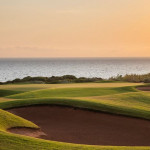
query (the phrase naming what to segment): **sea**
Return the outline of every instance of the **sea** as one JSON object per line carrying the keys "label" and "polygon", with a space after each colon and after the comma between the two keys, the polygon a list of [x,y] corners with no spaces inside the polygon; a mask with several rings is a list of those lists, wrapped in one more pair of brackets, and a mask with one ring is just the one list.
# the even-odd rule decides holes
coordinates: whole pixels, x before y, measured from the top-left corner
{"label": "sea", "polygon": [[118,75],[133,74],[141,74],[150,73],[150,58],[0,58],[0,82],[3,82],[14,79],[19,78],[21,79],[27,76],[33,76],[31,77],[42,76],[47,77],[56,76],[69,75],[73,75],[77,77],[99,77],[107,79]]}

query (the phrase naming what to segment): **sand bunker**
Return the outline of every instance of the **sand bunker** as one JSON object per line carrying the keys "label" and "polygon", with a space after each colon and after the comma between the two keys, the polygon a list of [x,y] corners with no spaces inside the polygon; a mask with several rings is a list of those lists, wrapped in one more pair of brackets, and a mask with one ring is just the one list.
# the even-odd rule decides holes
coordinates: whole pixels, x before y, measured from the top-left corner
{"label": "sand bunker", "polygon": [[13,127],[15,128],[11,128],[7,130],[12,133],[20,134],[24,135],[38,138],[39,136],[39,138],[43,136],[46,136],[46,134],[39,129],[30,128],[22,127]]}
{"label": "sand bunker", "polygon": [[137,87],[138,90],[145,91],[150,91],[150,86],[140,86],[142,87]]}
{"label": "sand bunker", "polygon": [[[94,145],[100,145],[133,146],[150,146],[150,121],[139,119],[120,116],[107,114],[103,113],[89,111],[65,107],[53,106],[30,106],[32,107],[27,107],[12,109],[8,111],[13,113],[37,124],[46,135],[41,135],[41,130],[39,135],[34,137],[39,137],[45,139],[64,142],[83,144]],[[17,131],[14,129],[8,130],[14,133],[29,135],[24,132],[20,132],[18,127]]]}

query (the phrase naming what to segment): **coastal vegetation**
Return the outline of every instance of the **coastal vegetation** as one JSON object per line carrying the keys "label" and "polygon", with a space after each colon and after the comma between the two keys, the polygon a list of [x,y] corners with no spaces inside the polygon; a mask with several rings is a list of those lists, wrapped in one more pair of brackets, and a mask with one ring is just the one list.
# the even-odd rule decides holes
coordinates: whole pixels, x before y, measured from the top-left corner
{"label": "coastal vegetation", "polygon": [[142,82],[146,83],[150,83],[150,73],[146,74],[141,74],[143,75],[134,74],[126,74],[125,76],[119,75],[118,76],[109,78],[109,80],[115,81],[119,81],[132,82],[138,83]]}
{"label": "coastal vegetation", "polygon": [[27,83],[38,84],[51,84],[68,83],[87,83],[96,82],[103,83],[120,82],[127,82],[142,83],[140,82],[146,83],[150,83],[150,73],[146,74],[141,74],[143,75],[134,74],[127,74],[123,76],[124,75],[118,75],[114,77],[108,78],[110,79],[105,79],[98,77],[87,78],[85,77],[77,77],[73,75],[56,76],[46,77],[33,77],[29,76],[25,77],[22,79],[16,78],[18,79],[11,80],[13,81],[0,82],[1,85],[6,84],[17,84],[24,83],[29,84]]}

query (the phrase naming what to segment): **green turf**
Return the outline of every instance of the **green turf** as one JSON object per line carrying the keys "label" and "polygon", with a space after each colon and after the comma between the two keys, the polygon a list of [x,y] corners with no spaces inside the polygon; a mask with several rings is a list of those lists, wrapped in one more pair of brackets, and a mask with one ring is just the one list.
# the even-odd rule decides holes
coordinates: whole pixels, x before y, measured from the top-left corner
{"label": "green turf", "polygon": [[[133,93],[127,93],[129,94],[118,95],[102,97],[95,97],[75,99],[76,98],[39,98],[23,99],[9,100],[0,103],[0,108],[4,109],[9,108],[24,106],[36,105],[41,104],[58,105],[69,106],[87,109],[92,110],[107,112],[115,114],[121,114],[123,115],[137,117],[146,119],[150,119],[150,108],[149,110],[150,104],[147,104],[147,101],[138,101],[138,96],[140,96],[142,94],[138,93],[135,93],[138,95],[134,99],[128,100],[127,98],[131,96],[129,95],[133,96]],[[150,98],[150,96],[148,96],[144,98],[146,99]],[[125,95],[126,98],[122,99]],[[137,101],[136,99],[137,97]]]}
{"label": "green turf", "polygon": [[99,87],[118,87],[133,86],[139,86],[144,84],[142,83],[75,83],[71,84],[14,84],[0,85],[0,89],[10,90],[15,91],[30,91],[43,89],[52,88],[89,88],[96,87],[94,88]]}
{"label": "green turf", "polygon": [[28,92],[23,93],[10,96],[7,97],[10,98],[21,99],[30,98],[35,98],[52,97],[80,97],[97,96],[110,95],[114,94],[123,93],[131,92],[135,92],[138,90],[136,90],[132,87],[113,87],[111,88],[68,88],[70,89],[66,88],[47,89],[34,91]]}
{"label": "green turf", "polygon": [[[102,83],[102,86],[101,83],[93,84],[80,84],[81,86],[80,88],[79,84],[51,85],[41,85],[41,89],[39,84],[37,88],[33,85],[15,85],[10,87],[9,85],[5,86],[6,87],[1,86],[1,89],[4,88],[2,93],[6,94],[1,95],[0,102],[0,108],[3,109],[15,107],[26,106],[38,104],[63,105],[71,106],[75,107],[107,112],[116,114],[120,114],[128,116],[132,116],[146,119],[150,119],[150,92],[143,92],[135,89],[134,87],[127,85],[127,83],[109,83]],[[146,147],[112,146],[88,146],[84,145],[72,144],[50,141],[43,140],[24,136],[12,134],[5,131],[11,127],[30,127],[39,128],[31,122],[0,109],[0,150],[150,150],[150,147]],[[25,93],[20,93],[18,86],[22,88],[21,92]],[[7,91],[8,89],[8,93],[3,91]]]}
{"label": "green turf", "polygon": [[131,147],[113,146],[88,146],[76,144],[72,144],[57,142],[49,141],[38,139],[26,137],[5,133],[0,133],[0,149],[3,150],[149,150],[150,148],[150,147]]}
{"label": "green turf", "polygon": [[38,126],[37,126],[31,122],[26,120],[22,118],[12,114],[6,111],[0,109],[0,131],[5,131],[10,128],[13,127],[25,127],[38,128]]}
{"label": "green turf", "polygon": [[3,97],[15,94],[22,93],[21,91],[17,91],[9,90],[0,89],[0,97]]}

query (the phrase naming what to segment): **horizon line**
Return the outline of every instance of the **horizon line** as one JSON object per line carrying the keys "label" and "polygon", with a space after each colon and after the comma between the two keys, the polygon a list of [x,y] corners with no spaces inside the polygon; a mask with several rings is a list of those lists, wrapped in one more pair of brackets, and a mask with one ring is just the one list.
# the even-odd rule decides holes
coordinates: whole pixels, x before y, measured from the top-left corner
{"label": "horizon line", "polygon": [[150,58],[150,56],[146,57],[147,56],[143,57],[139,57],[135,56],[137,57],[0,57],[0,59],[67,59],[71,58],[69,59],[78,58]]}

